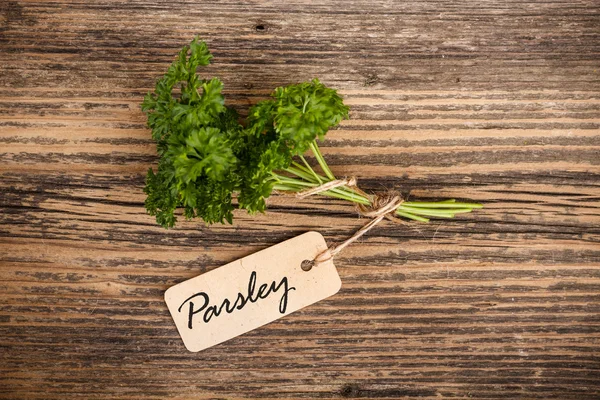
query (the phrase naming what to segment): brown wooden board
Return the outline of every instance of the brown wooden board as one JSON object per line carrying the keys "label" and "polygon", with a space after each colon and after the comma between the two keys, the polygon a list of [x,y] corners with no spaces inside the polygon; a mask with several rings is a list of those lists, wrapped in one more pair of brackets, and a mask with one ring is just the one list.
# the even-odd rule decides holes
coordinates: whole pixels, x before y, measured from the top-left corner
{"label": "brown wooden board", "polygon": [[[234,1],[0,0],[0,399],[312,399],[368,398],[595,399],[600,397],[600,9],[598,1],[438,1]],[[415,199],[454,198],[484,202],[486,209],[448,221],[408,225],[380,224],[335,259],[343,284],[339,294],[256,330],[196,354],[184,348],[162,297],[168,287],[310,230],[319,230],[330,244],[340,243],[366,222],[346,203],[314,196],[304,200],[272,196],[267,214],[253,217],[236,211],[234,225],[206,227],[200,221],[184,222],[166,232],[144,211],[144,174],[158,159],[138,103],[178,52],[196,34],[205,39],[216,58],[203,74],[222,78],[228,102],[243,113],[275,87],[315,77],[340,90],[351,107],[351,118],[330,134],[321,148],[337,176],[357,175],[364,190],[395,188]]]}

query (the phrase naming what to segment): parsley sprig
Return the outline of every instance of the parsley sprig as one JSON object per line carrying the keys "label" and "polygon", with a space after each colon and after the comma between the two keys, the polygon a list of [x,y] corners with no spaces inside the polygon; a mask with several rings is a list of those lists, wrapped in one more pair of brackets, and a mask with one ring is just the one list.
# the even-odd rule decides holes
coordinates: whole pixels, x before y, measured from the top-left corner
{"label": "parsley sprig", "polygon": [[[164,76],[157,82],[155,92],[146,94],[141,108],[148,115],[148,123],[160,157],[156,173],[149,169],[144,190],[147,195],[145,205],[149,214],[155,216],[158,223],[166,228],[173,227],[177,220],[175,213],[178,208],[182,208],[185,219],[200,218],[209,224],[233,222],[234,198],[238,207],[251,213],[265,212],[266,200],[274,191],[296,192],[328,182],[336,179],[320,151],[317,140],[323,140],[328,130],[347,118],[349,109],[335,90],[328,88],[318,80],[277,88],[270,99],[262,101],[251,108],[245,125],[240,124],[238,114],[233,108],[225,106],[222,83],[218,78],[201,79],[196,72],[198,67],[208,65],[212,57],[205,43],[196,38],[183,48]],[[425,222],[431,217],[452,218],[455,214],[469,212],[482,205],[449,200],[440,202],[404,202],[395,213],[400,217]],[[354,187],[343,186],[319,194],[369,206],[371,201],[367,194]],[[308,163],[304,156],[308,152],[312,153],[320,168],[320,174]]]}

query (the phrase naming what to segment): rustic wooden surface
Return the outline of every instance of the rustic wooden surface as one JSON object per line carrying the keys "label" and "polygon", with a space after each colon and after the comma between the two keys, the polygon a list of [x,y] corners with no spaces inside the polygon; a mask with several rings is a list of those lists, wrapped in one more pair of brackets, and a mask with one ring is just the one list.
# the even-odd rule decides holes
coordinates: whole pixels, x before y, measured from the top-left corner
{"label": "rustic wooden surface", "polygon": [[[596,399],[600,397],[600,12],[598,1],[393,2],[389,1],[157,1],[1,0],[0,13],[0,397],[4,399],[134,399],[359,398]],[[331,243],[343,240],[363,223],[348,205],[333,200],[271,198],[269,213],[252,218],[237,212],[234,226],[207,227],[191,221],[166,232],[144,213],[142,189],[145,171],[156,163],[155,150],[138,104],[181,47],[197,34],[207,41],[216,59],[204,73],[224,80],[228,102],[243,111],[277,86],[317,77],[342,91],[352,109],[351,116],[322,146],[337,175],[357,175],[366,189],[399,188],[417,199],[456,197],[484,202],[486,210],[451,221],[409,226],[382,224],[336,259],[344,286],[338,295],[267,326],[195,355],[185,351],[161,297],[167,287],[308,230],[320,230]]]}

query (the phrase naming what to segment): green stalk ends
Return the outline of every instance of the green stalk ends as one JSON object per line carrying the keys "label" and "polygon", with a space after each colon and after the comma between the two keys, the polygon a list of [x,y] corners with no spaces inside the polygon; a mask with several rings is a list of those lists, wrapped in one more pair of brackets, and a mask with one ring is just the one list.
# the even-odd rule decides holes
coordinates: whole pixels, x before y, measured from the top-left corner
{"label": "green stalk ends", "polygon": [[[316,187],[337,179],[328,167],[315,140],[310,147],[315,158],[326,176],[320,175],[302,158],[304,165],[296,163],[284,170],[289,175],[283,175],[279,172],[274,172],[273,175],[277,182],[273,189],[285,192],[299,192],[312,187]],[[395,211],[396,216],[422,222],[430,222],[427,217],[446,218],[452,218],[457,214],[470,212],[475,209],[482,208],[482,204],[457,202],[453,199],[444,201],[432,202],[404,201]],[[350,202],[367,206],[371,205],[371,198],[363,192],[352,187],[347,185],[319,193],[321,195],[346,200]]]}

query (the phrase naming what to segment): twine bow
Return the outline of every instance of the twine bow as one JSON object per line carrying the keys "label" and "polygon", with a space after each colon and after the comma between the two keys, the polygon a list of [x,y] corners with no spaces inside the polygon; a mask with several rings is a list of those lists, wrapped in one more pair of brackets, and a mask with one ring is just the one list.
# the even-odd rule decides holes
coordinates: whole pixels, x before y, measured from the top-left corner
{"label": "twine bow", "polygon": [[[394,217],[394,213],[399,206],[404,202],[399,193],[395,191],[389,191],[381,194],[368,195],[371,204],[369,206],[358,204],[356,208],[359,214],[372,219],[349,238],[337,246],[333,246],[318,254],[313,261],[313,266],[329,261],[346,247],[355,241],[370,230],[385,218],[398,222],[400,221]],[[357,181],[354,176],[349,178],[334,180],[313,188],[299,192],[295,195],[299,198],[303,198],[342,186],[351,186],[363,193],[356,185]]]}

